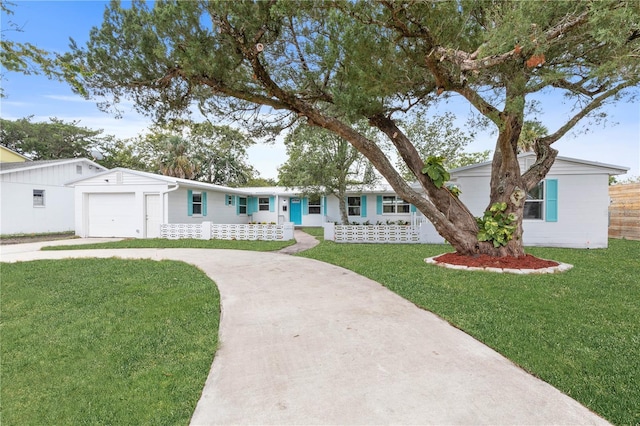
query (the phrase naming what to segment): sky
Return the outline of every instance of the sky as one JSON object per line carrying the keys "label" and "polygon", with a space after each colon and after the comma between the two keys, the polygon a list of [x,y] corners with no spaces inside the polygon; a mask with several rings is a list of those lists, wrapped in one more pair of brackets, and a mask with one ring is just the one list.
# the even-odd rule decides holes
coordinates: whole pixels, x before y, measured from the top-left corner
{"label": "sky", "polygon": [[[19,73],[8,73],[3,71],[2,85],[6,97],[0,100],[0,116],[5,119],[13,120],[32,115],[34,121],[47,121],[51,116],[67,121],[79,121],[79,125],[121,138],[130,138],[144,133],[150,124],[150,120],[135,112],[132,105],[120,105],[124,112],[123,118],[118,119],[99,110],[94,101],[86,100],[72,92],[67,84],[35,75],[23,75]],[[62,52],[68,50],[70,36],[81,46],[87,41],[91,27],[100,25],[106,2],[82,0],[68,1],[46,1],[12,0],[14,15],[2,14],[2,37],[18,42],[29,42],[47,51]],[[608,124],[604,126],[589,125],[586,121],[553,145],[559,152],[559,156],[568,157],[626,167],[630,169],[627,175],[617,177],[623,179],[633,176],[640,176],[640,103],[636,102],[632,104],[623,102],[604,108],[608,115]],[[286,161],[286,150],[281,140],[272,145],[258,144],[249,149],[249,163],[257,169],[263,178],[277,178],[277,168]],[[564,105],[561,96],[547,94],[539,98],[542,102],[541,113],[537,118],[551,131],[557,130],[570,116],[570,105]],[[470,109],[469,104],[459,98],[454,98],[436,108],[436,115],[452,110],[459,119],[457,124],[464,128]],[[496,135],[484,130],[477,133],[475,139],[464,151],[472,152],[494,149]],[[9,21],[21,28],[20,32],[10,30]]]}

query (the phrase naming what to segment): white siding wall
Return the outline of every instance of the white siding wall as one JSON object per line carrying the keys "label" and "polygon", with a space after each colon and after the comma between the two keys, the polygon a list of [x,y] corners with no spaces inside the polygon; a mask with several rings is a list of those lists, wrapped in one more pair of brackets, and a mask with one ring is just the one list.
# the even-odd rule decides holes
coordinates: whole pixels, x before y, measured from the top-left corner
{"label": "white siding wall", "polygon": [[248,223],[249,220],[247,215],[237,215],[237,205],[225,205],[225,193],[216,192],[209,190],[191,189],[194,191],[207,193],[207,216],[198,215],[188,216],[188,188],[181,188],[168,194],[168,219],[166,223],[200,223],[206,221],[218,224],[227,224]]}
{"label": "white siding wall", "polygon": [[[133,193],[135,201],[129,208],[134,212],[133,217],[133,221],[129,226],[133,235],[137,238],[145,238],[145,194],[160,194],[162,199],[162,195],[167,189],[167,185],[157,181],[151,181],[144,185],[130,185],[118,184],[111,180],[108,184],[102,177],[102,183],[96,181],[94,185],[86,184],[76,185],[75,190],[75,227],[76,235],[83,237],[89,237],[89,197],[91,193],[111,194]],[[160,208],[164,210],[160,217],[164,217],[165,203],[161,201]]]}
{"label": "white siding wall", "polygon": [[[73,231],[75,222],[74,217],[74,189],[63,185],[67,182],[103,171],[93,166],[83,162],[70,163],[72,164],[55,165],[22,171],[17,171],[0,175],[0,234],[39,233]],[[45,190],[45,207],[33,207],[33,189]],[[81,174],[76,171],[79,165]]]}
{"label": "white siding wall", "polygon": [[[560,175],[548,174],[546,179],[558,179],[558,222],[547,222],[543,220],[524,220],[523,225],[523,238],[525,245],[534,246],[550,246],[580,248],[603,248],[608,246],[608,175],[604,174],[574,175]],[[462,193],[460,198],[476,217],[481,216],[489,204],[489,177],[460,177],[457,181]]]}
{"label": "white siding wall", "polygon": [[[74,217],[73,204],[74,196],[73,189],[60,186],[46,185],[40,183],[34,184],[1,182],[0,187],[0,234],[44,233],[74,231]],[[45,190],[45,207],[33,207],[33,193],[34,189]]]}
{"label": "white siding wall", "polygon": [[[103,171],[96,169],[94,165],[90,167],[85,163],[80,162],[71,164],[57,165],[53,165],[45,167],[41,167],[31,170],[17,171],[0,175],[0,180],[4,182],[31,183],[47,184],[52,185],[57,185],[61,186],[70,181],[83,178]],[[80,166],[81,170],[79,175],[75,166]]]}
{"label": "white siding wall", "polygon": [[547,222],[540,220],[525,220],[523,224],[523,238],[525,245],[557,247],[586,248],[606,248],[608,244],[608,207],[609,203],[607,175],[569,175],[559,176],[547,175],[548,179],[558,178],[558,222]]}

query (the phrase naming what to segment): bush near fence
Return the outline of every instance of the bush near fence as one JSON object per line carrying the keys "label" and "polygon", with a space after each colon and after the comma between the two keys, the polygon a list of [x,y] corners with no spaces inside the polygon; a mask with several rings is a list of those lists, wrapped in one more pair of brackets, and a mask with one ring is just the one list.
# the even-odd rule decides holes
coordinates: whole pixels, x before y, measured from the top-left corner
{"label": "bush near fence", "polygon": [[640,240],[640,183],[635,183],[631,184],[623,184],[613,185],[609,187],[609,195],[611,199],[611,203],[609,207],[609,237],[621,239]]}

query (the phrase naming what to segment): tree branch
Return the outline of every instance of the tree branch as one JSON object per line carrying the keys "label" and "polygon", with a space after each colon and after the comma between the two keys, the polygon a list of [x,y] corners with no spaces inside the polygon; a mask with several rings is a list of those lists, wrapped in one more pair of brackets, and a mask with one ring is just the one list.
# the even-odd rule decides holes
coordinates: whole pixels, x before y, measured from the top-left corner
{"label": "tree branch", "polygon": [[558,140],[570,130],[583,118],[589,114],[589,113],[598,108],[609,98],[615,95],[625,88],[633,86],[637,83],[634,80],[621,83],[617,86],[603,93],[594,99],[585,107],[576,114],[564,125],[555,132],[539,139],[541,144],[550,145]]}

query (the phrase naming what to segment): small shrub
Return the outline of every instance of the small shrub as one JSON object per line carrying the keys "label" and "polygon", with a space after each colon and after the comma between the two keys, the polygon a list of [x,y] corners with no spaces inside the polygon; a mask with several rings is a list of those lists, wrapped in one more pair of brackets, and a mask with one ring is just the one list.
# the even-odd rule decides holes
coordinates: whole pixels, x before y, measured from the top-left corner
{"label": "small shrub", "polygon": [[517,226],[511,224],[516,220],[516,216],[512,213],[506,215],[504,212],[508,206],[504,201],[500,203],[494,203],[489,210],[485,212],[483,218],[475,218],[480,228],[477,236],[479,241],[491,241],[495,248],[506,245],[513,238],[513,234]]}

